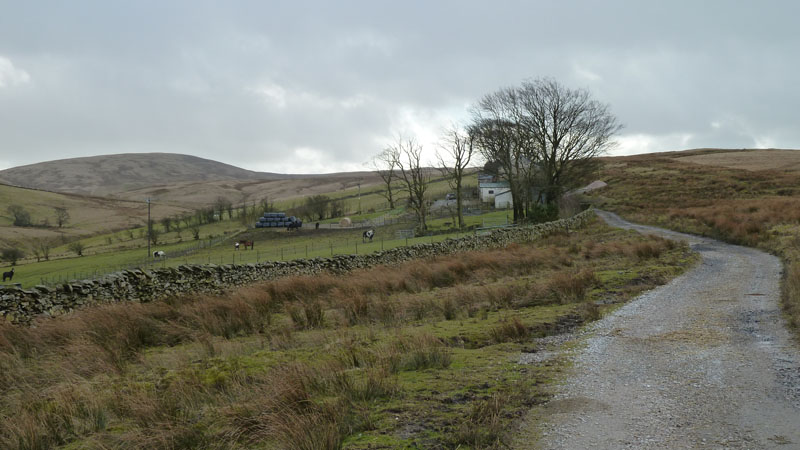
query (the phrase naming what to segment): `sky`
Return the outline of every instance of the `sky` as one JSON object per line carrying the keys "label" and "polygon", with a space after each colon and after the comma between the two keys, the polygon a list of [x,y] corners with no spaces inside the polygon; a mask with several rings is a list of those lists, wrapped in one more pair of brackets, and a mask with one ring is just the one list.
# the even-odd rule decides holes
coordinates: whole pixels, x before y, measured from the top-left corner
{"label": "sky", "polygon": [[366,169],[365,162],[400,136],[416,138],[431,162],[445,128],[469,122],[469,107],[486,94],[534,78],[549,77],[570,88],[587,89],[594,98],[606,104],[624,127],[615,138],[617,155],[708,147],[739,148],[800,148],[800,30],[796,25],[800,4],[792,1],[493,1],[197,1],[0,1],[0,169],[56,159],[133,152],[187,153],[253,170],[286,173],[323,173]]}

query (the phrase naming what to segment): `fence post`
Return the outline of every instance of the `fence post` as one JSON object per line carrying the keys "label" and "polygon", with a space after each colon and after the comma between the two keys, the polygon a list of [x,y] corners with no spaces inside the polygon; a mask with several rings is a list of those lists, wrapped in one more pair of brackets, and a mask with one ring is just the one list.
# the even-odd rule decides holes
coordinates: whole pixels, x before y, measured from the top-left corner
{"label": "fence post", "polygon": [[308,244],[306,244],[305,247],[305,256],[307,260],[308,258]]}
{"label": "fence post", "polygon": [[330,254],[332,258],[333,255],[333,246],[332,242],[328,242],[330,243]]}
{"label": "fence post", "polygon": [[284,249],[281,247],[280,251],[281,255],[281,261],[285,260],[284,259]]}
{"label": "fence post", "polygon": [[257,251],[257,263],[260,263],[260,251],[261,250]]}
{"label": "fence post", "polygon": [[384,240],[382,236],[381,241],[381,251],[385,250],[384,249]]}
{"label": "fence post", "polygon": [[358,255],[358,245],[356,240],[355,245],[355,254]]}
{"label": "fence post", "polygon": [[408,246],[408,238],[406,235],[405,240],[405,246]]}

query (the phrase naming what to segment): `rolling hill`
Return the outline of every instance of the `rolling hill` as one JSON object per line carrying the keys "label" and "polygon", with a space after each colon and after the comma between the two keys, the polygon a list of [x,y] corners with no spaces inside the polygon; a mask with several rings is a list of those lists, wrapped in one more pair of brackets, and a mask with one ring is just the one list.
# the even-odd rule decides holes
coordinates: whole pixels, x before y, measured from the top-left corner
{"label": "rolling hill", "polygon": [[156,185],[185,182],[205,182],[225,180],[253,180],[276,179],[285,177],[277,174],[255,172],[218,162],[189,155],[162,153],[135,153],[75,158],[51,161],[16,167],[0,171],[0,181],[12,185],[65,193],[105,196]]}
{"label": "rolling hill", "polygon": [[275,200],[332,192],[356,187],[359,183],[364,187],[380,183],[379,177],[373,172],[358,172],[312,175],[280,174],[250,171],[226,164],[189,155],[162,153],[142,153],[138,154],[122,154],[76,158],[44,162],[7,169],[0,172],[0,182],[15,186],[64,193],[118,198],[141,202],[149,196],[161,203],[193,208],[209,206],[220,196],[234,203],[258,201],[266,197]]}

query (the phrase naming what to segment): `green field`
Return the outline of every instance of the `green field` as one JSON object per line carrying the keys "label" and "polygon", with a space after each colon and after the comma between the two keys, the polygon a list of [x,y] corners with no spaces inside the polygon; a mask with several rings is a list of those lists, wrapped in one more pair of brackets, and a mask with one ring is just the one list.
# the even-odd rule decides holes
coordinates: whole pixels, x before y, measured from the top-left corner
{"label": "green field", "polygon": [[[100,251],[80,257],[71,257],[31,263],[17,266],[14,281],[28,287],[39,284],[51,285],[74,279],[92,278],[116,271],[138,267],[165,267],[183,264],[238,264],[255,263],[272,260],[286,260],[302,258],[327,257],[339,254],[364,254],[417,243],[438,242],[446,239],[464,236],[463,232],[455,231],[421,237],[402,237],[402,230],[412,231],[413,223],[378,228],[372,242],[362,242],[363,229],[322,230],[304,229],[297,232],[289,232],[283,229],[258,229],[246,231],[241,229],[200,241],[186,241],[160,245],[151,248],[164,251],[167,256],[163,259],[153,259],[145,247],[104,252]],[[235,250],[234,243],[241,238],[254,241],[253,249]],[[484,216],[472,216],[473,221],[478,222]],[[486,217],[497,216],[496,212]]]}
{"label": "green field", "polygon": [[[30,252],[16,264],[14,281],[26,288],[39,284],[52,285],[74,280],[97,278],[112,272],[139,267],[164,267],[185,264],[242,264],[273,260],[285,260],[301,258],[328,257],[339,254],[362,254],[425,242],[434,242],[461,236],[461,232],[454,229],[454,219],[442,210],[428,222],[430,236],[408,237],[415,225],[407,222],[403,196],[398,190],[397,208],[389,210],[380,189],[373,187],[361,191],[360,201],[362,213],[357,215],[359,201],[357,188],[327,194],[332,198],[344,198],[348,217],[354,222],[375,221],[376,235],[372,242],[362,242],[362,229],[332,229],[342,218],[321,220],[321,230],[313,229],[313,222],[307,222],[301,230],[290,233],[283,229],[253,229],[241,222],[236,210],[233,217],[199,226],[199,239],[194,239],[192,231],[185,224],[167,233],[159,222],[154,227],[160,232],[159,243],[148,250],[145,226],[112,232],[98,233],[79,240],[84,247],[83,256],[79,256],[69,247],[72,240],[62,241],[51,248],[48,260],[37,261]],[[488,211],[480,215],[465,216],[466,225],[470,228],[508,224],[508,211]],[[433,179],[429,188],[430,199],[441,198],[451,190],[446,181]],[[236,251],[233,244],[239,239],[254,240],[254,249]],[[301,202],[301,198],[277,202],[274,210],[288,210]],[[152,251],[164,251],[167,256],[162,259],[152,259]],[[476,175],[470,175],[464,183],[477,185]],[[46,197],[60,194],[42,193]]]}

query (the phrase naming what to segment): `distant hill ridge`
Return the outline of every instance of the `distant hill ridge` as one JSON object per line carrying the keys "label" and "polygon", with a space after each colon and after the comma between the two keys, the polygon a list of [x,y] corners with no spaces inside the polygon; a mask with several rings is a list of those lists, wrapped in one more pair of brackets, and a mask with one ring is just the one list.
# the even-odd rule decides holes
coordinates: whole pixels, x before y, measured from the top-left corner
{"label": "distant hill ridge", "polygon": [[232,180],[274,180],[292,177],[285,175],[252,171],[215,161],[189,155],[166,153],[128,153],[57,160],[16,167],[0,171],[0,182],[23,187],[52,191],[88,195],[106,196],[151,186],[181,182],[202,182]]}

